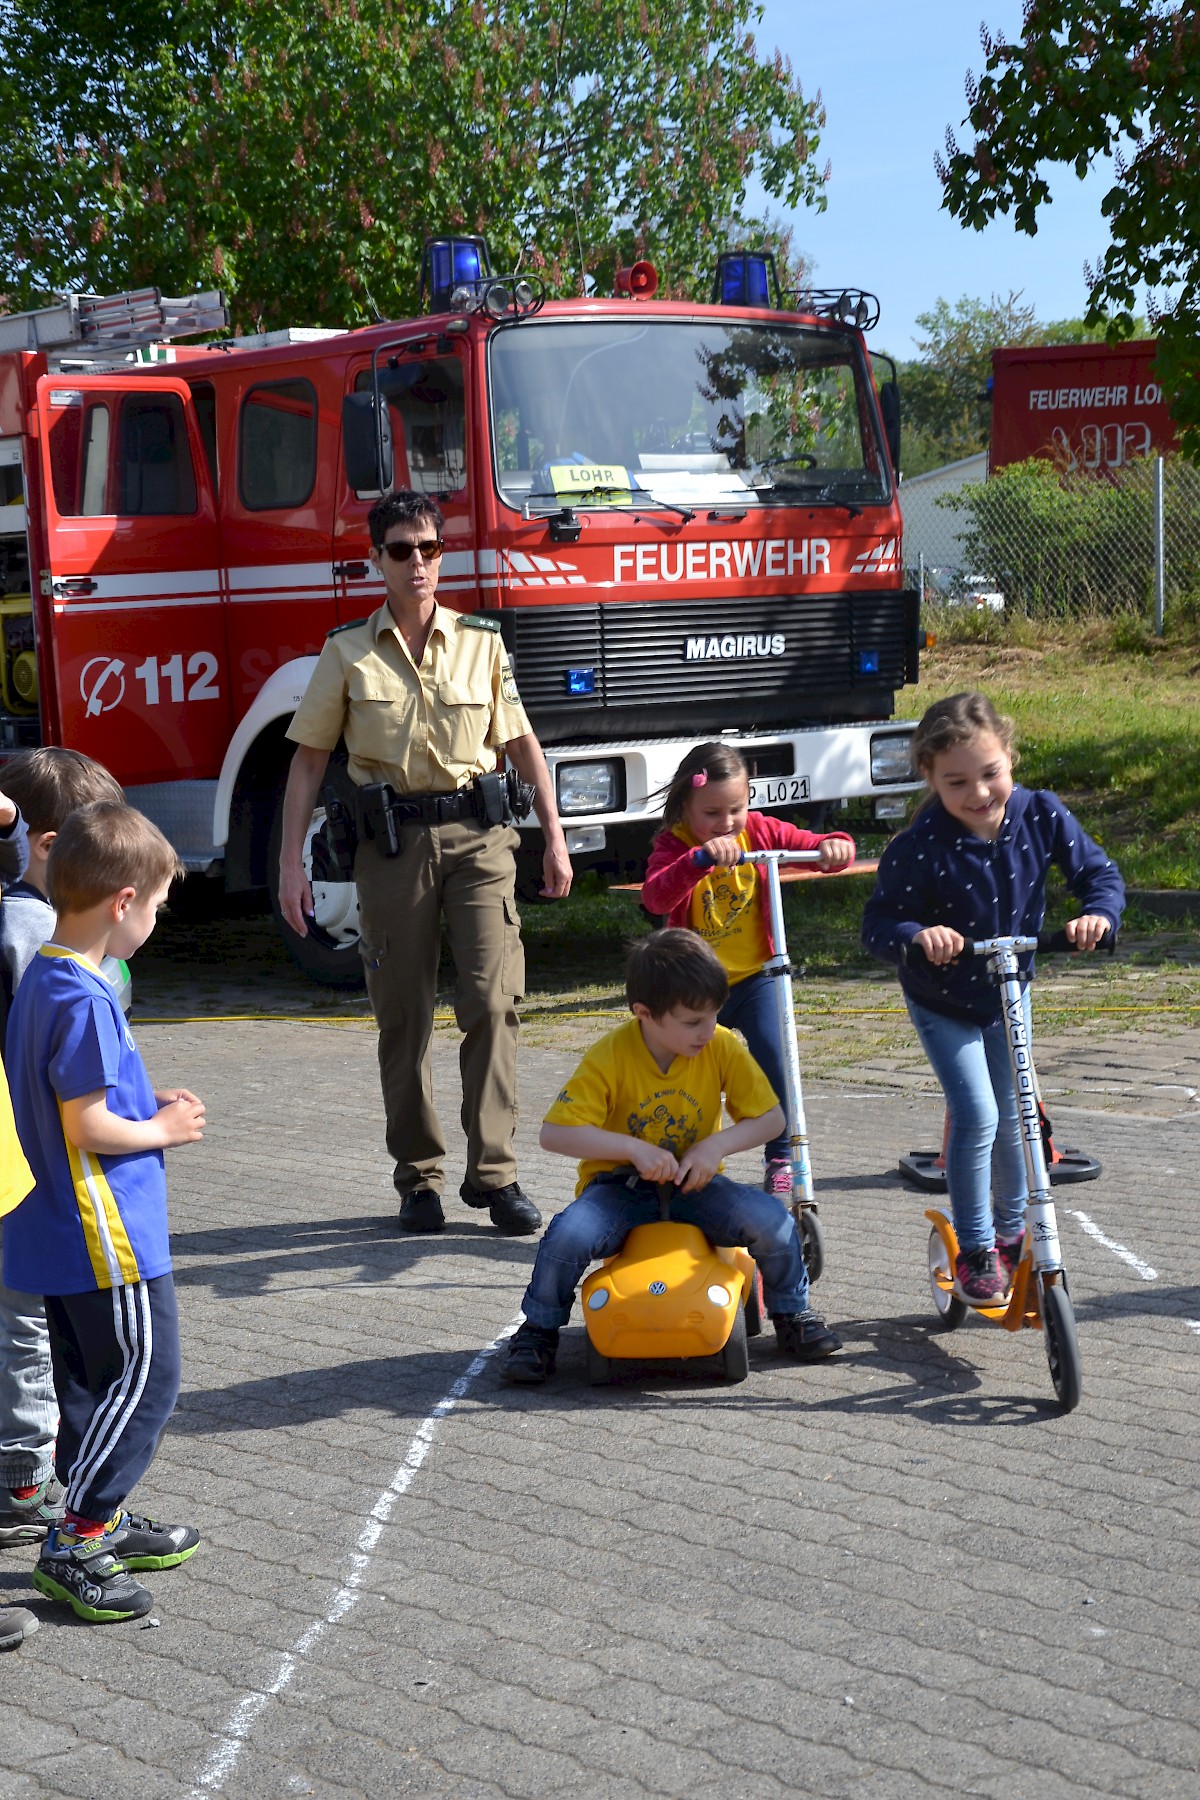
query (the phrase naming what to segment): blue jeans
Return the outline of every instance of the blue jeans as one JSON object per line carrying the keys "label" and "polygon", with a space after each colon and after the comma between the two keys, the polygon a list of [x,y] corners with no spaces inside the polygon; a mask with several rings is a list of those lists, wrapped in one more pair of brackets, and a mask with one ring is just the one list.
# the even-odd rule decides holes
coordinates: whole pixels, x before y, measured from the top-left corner
{"label": "blue jeans", "polygon": [[[596,1176],[579,1197],[552,1220],[543,1237],[522,1306],[527,1322],[551,1330],[567,1324],[578,1283],[590,1264],[617,1253],[634,1226],[658,1221],[660,1214],[657,1189],[633,1176]],[[770,1314],[796,1314],[807,1309],[809,1284],[795,1223],[776,1197],[719,1175],[703,1188],[689,1194],[676,1190],[671,1204],[671,1220],[697,1226],[714,1245],[745,1246],[761,1269],[765,1306]]]}
{"label": "blue jeans", "polygon": [[[948,1017],[905,998],[924,1051],[944,1091],[949,1117],[949,1134],[946,1149],[947,1184],[956,1234],[963,1253],[993,1246],[997,1234],[1007,1240],[1018,1236],[1024,1227],[1027,1181],[1004,1017],[985,1026]],[[1022,990],[1026,1032],[1030,1032],[1029,987]]]}
{"label": "blue jeans", "polygon": [[52,1474],[59,1411],[52,1378],[50,1343],[42,1297],[18,1292],[0,1284],[0,1487],[33,1486]]}
{"label": "blue jeans", "polygon": [[[760,972],[745,978],[732,986],[727,1000],[718,1015],[718,1023],[743,1034],[750,1052],[765,1074],[786,1114],[788,1105],[785,1058],[780,1036],[775,988],[778,978]],[[790,1159],[790,1142],[786,1132],[764,1146],[765,1159]]]}

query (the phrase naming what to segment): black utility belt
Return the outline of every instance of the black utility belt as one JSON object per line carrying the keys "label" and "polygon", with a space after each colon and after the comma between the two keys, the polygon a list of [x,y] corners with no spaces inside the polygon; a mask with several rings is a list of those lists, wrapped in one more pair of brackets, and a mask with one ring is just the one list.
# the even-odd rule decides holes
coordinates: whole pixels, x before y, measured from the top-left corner
{"label": "black utility belt", "polygon": [[325,789],[326,822],[314,843],[314,877],[321,880],[353,880],[354,855],[360,844],[372,842],[380,854],[391,859],[403,848],[399,827],[408,824],[432,826],[473,818],[488,826],[515,824],[528,816],[534,799],[534,788],[521,780],[514,768],[486,773],[454,792],[443,794],[400,795],[386,781],[356,787],[351,797]]}

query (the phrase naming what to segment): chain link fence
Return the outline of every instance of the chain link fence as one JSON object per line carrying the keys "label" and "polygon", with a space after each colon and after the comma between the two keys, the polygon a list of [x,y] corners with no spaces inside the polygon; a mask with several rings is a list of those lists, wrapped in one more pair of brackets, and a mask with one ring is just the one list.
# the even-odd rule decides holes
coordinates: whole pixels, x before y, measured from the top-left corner
{"label": "chain link fence", "polygon": [[1200,607],[1200,469],[1176,456],[1162,457],[1162,498],[1160,530],[1155,457],[1100,475],[1061,472],[1048,462],[1032,461],[1012,465],[984,480],[981,456],[900,486],[905,522],[904,554],[908,577],[931,604],[962,604],[1018,612],[1035,619],[1132,615],[1154,622],[1159,605],[1169,622],[1173,609]]}

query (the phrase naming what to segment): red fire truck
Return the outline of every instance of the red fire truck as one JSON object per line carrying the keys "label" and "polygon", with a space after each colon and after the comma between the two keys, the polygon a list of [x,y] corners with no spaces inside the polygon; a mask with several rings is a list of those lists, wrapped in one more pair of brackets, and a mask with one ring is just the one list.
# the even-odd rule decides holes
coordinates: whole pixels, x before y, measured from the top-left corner
{"label": "red fire truck", "polygon": [[[72,745],[104,762],[176,845],[188,868],[220,876],[229,891],[274,886],[281,797],[290,748],[283,735],[328,629],[369,613],[384,592],[368,561],[367,509],[380,489],[403,484],[435,496],[447,519],[439,598],[455,608],[496,613],[528,712],[546,750],[576,866],[646,853],[660,792],[689,744],[717,734],[737,740],[751,765],[755,807],[805,811],[854,800],[894,817],[911,787],[910,724],[893,720],[895,690],[917,677],[918,597],[903,588],[895,476],[899,420],[894,379],[876,387],[863,335],[879,308],[861,291],[804,293],[781,308],[770,259],[734,253],[722,258],[711,304],[657,300],[649,264],[621,274],[616,297],[546,302],[535,277],[492,277],[482,240],[445,239],[427,248],[428,313],[352,331],[291,330],[184,347],[173,340],[220,324],[220,295],[87,297],[0,323],[0,754],[38,742]],[[316,931],[288,947],[318,980],[356,981],[357,905],[352,885],[318,887]]]}

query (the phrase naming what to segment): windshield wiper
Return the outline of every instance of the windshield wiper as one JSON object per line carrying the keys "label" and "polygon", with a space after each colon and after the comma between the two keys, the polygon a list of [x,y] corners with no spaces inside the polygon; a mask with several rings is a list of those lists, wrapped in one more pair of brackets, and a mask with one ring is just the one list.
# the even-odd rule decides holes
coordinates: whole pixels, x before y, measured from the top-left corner
{"label": "windshield wiper", "polygon": [[526,498],[526,505],[535,500],[543,500],[561,506],[594,499],[629,494],[631,498],[622,505],[642,511],[666,510],[677,514],[687,522],[696,517],[696,511],[678,504],[657,499],[643,490],[620,487],[593,487],[573,492],[570,497],[541,491],[529,493]]}
{"label": "windshield wiper", "polygon": [[755,491],[761,493],[787,489],[803,496],[801,504],[831,505],[845,509],[851,518],[861,516],[864,507],[840,495],[832,484],[817,488],[808,488],[803,479],[789,478],[785,471],[780,478],[764,470],[765,480],[752,476],[751,481]]}

